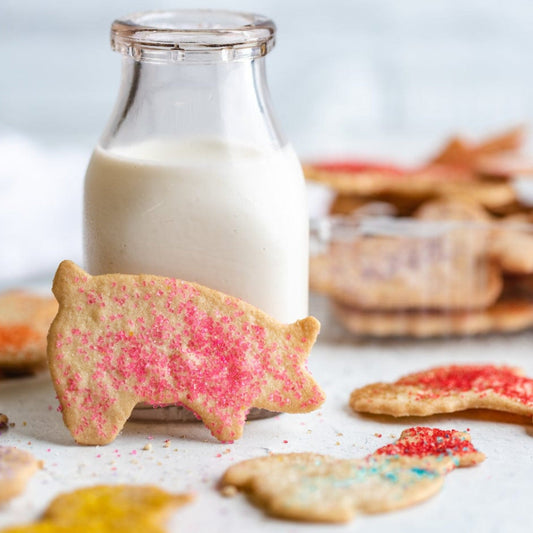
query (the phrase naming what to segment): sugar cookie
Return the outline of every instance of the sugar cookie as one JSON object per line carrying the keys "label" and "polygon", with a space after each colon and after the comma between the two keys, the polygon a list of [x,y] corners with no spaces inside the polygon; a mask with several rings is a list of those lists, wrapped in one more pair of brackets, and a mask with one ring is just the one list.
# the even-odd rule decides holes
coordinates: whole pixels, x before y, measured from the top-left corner
{"label": "sugar cookie", "polygon": [[359,309],[387,311],[412,309],[451,310],[484,308],[493,304],[501,293],[503,285],[500,268],[479,255],[479,242],[484,236],[483,228],[479,232],[474,229],[467,233],[444,231],[434,236],[388,235],[359,235],[349,241],[337,240],[330,243],[326,252],[311,257],[310,270],[310,284],[312,289],[329,295],[339,302]]}
{"label": "sugar cookie", "polygon": [[158,276],[113,274],[92,277],[70,261],[63,261],[59,267],[54,280],[53,291],[59,302],[59,312],[50,329],[48,344],[49,366],[66,425],[77,442],[84,444],[107,444],[116,437],[137,403],[144,402],[154,406],[180,404],[192,410],[220,441],[231,441],[241,436],[247,413],[251,407],[286,412],[308,412],[318,408],[326,397],[306,368],[307,358],[319,332],[319,322],[311,316],[289,325],[279,323],[260,310],[238,299],[193,283]]}
{"label": "sugar cookie", "polygon": [[249,493],[253,501],[265,508],[271,515],[298,520],[324,522],[344,522],[350,520],[358,513],[373,513],[390,511],[418,503],[434,495],[442,486],[445,474],[459,466],[469,466],[484,461],[484,455],[476,450],[472,444],[469,435],[458,431],[416,427],[404,431],[396,443],[385,446],[363,459],[342,459],[311,453],[275,454],[265,457],[248,460],[230,467],[223,476],[221,488],[234,487]]}
{"label": "sugar cookie", "polygon": [[390,312],[382,311],[366,311],[337,303],[333,303],[333,312],[347,330],[357,335],[380,337],[410,337],[423,338],[460,335],[478,335],[490,333],[508,333],[520,331],[533,327],[533,301],[525,299],[503,299],[485,309],[472,310],[440,311],[394,311]]}
{"label": "sugar cookie", "polygon": [[34,458],[34,456],[28,452],[19,449],[15,447],[5,446],[0,446],[0,503],[8,500],[18,495],[23,492],[29,480],[44,463]]}
{"label": "sugar cookie", "polygon": [[171,494],[154,486],[117,485],[113,486],[100,485],[76,490],[72,492],[59,495],[50,503],[41,520],[31,524],[5,529],[2,533],[67,533],[77,531],[100,533],[132,532],[147,533],[162,533],[164,530],[162,526],[172,511],[188,503],[193,499],[191,494]]}
{"label": "sugar cookie", "polygon": [[439,413],[446,413],[478,408],[502,411],[532,417],[533,413],[533,379],[527,377],[518,369],[505,366],[485,365],[449,365],[411,374],[401,378],[393,383],[375,383],[353,391],[350,398],[350,406],[354,411],[397,416],[426,416]]}
{"label": "sugar cookie", "polygon": [[57,302],[52,298],[17,290],[0,293],[0,368],[13,371],[31,371],[46,364],[46,336],[51,322],[57,311]]}
{"label": "sugar cookie", "polygon": [[452,137],[436,155],[431,159],[430,163],[457,166],[470,169],[476,172],[483,170],[483,165],[479,166],[485,157],[499,155],[517,153],[523,145],[525,141],[525,130],[522,126],[518,126],[494,135],[477,142],[472,141],[461,137]]}

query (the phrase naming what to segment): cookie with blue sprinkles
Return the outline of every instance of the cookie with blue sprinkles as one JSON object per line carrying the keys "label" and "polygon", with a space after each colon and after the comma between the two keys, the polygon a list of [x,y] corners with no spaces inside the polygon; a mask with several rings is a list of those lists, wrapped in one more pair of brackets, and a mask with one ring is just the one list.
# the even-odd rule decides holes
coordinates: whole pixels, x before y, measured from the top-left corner
{"label": "cookie with blue sprinkles", "polygon": [[356,459],[340,459],[330,456],[312,453],[275,454],[244,461],[229,468],[222,477],[221,488],[224,493],[231,487],[248,493],[252,501],[265,509],[269,514],[284,518],[313,522],[347,522],[358,514],[386,512],[410,506],[428,499],[441,489],[446,474],[458,467],[471,466],[483,461],[485,456],[474,447],[468,433],[423,427],[416,427],[405,430],[396,442],[385,446],[364,458]]}

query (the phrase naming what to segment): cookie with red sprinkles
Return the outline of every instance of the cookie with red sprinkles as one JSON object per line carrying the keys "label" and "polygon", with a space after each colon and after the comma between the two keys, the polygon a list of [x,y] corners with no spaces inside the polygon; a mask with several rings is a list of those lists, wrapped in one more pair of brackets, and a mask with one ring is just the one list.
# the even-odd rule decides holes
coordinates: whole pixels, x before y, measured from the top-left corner
{"label": "cookie with red sprinkles", "polygon": [[486,365],[455,365],[443,366],[407,375],[392,383],[379,383],[371,384],[353,391],[350,398],[350,405],[353,411],[396,416],[425,416],[479,408],[502,411],[532,417],[533,413],[533,379],[526,377],[520,369],[504,366]]}
{"label": "cookie with red sprinkles", "polygon": [[118,435],[136,404],[144,402],[153,406],[182,405],[193,411],[220,441],[232,441],[241,437],[247,413],[253,407],[288,413],[305,413],[316,409],[325,401],[325,395],[307,369],[307,359],[318,334],[320,323],[311,316],[290,324],[281,324],[260,310],[238,299],[193,283],[159,276],[115,274],[92,276],[68,260],[60,264],[54,280],[53,291],[59,303],[59,312],[51,326],[48,341],[48,361],[64,422],[77,442],[90,445],[107,444]]}
{"label": "cookie with red sprinkles", "polygon": [[15,447],[7,446],[0,446],[0,503],[11,499],[23,492],[29,480],[36,472],[40,468],[42,468],[42,462],[38,460],[30,453]]}
{"label": "cookie with red sprinkles", "polygon": [[345,522],[351,520],[356,514],[384,512],[410,506],[425,500],[437,493],[442,486],[446,474],[458,467],[470,466],[482,462],[486,457],[473,446],[468,433],[423,427],[415,427],[404,431],[396,442],[380,448],[372,454],[360,459],[338,459],[331,456],[309,453],[278,454],[247,460],[232,466],[225,472],[221,484],[221,490],[227,493],[232,488],[244,491],[250,495],[253,502],[258,504],[270,514],[283,518],[315,522]]}

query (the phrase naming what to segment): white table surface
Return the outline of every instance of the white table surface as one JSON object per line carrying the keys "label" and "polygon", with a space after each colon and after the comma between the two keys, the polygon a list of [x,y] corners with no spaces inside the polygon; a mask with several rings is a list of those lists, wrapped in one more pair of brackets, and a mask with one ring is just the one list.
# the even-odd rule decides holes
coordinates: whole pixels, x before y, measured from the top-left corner
{"label": "white table surface", "polygon": [[[34,476],[23,494],[0,508],[0,527],[36,519],[56,494],[80,487],[102,483],[154,483],[171,491],[192,491],[197,494],[195,502],[177,511],[168,523],[168,531],[193,532],[309,531],[436,532],[528,532],[532,531],[531,500],[533,493],[533,426],[524,418],[481,412],[406,419],[363,416],[352,413],[347,404],[352,389],[377,380],[394,380],[402,374],[440,364],[467,362],[493,362],[521,366],[533,377],[533,332],[510,336],[441,341],[422,341],[356,342],[330,322],[324,304],[315,298],[312,309],[323,322],[323,332],[310,357],[310,368],[327,393],[327,401],[320,411],[304,415],[286,415],[247,423],[242,439],[232,444],[220,444],[201,423],[142,423],[130,421],[115,442],[105,447],[82,447],[75,444],[61,420],[53,388],[47,375],[0,382],[0,412],[7,414],[15,426],[0,435],[0,443],[28,450],[45,462],[45,467]],[[470,431],[474,444],[488,456],[480,466],[450,472],[441,492],[422,504],[403,510],[385,514],[357,517],[347,525],[305,524],[270,518],[240,495],[226,499],[216,491],[216,485],[225,469],[243,459],[263,456],[270,452],[292,452],[311,451],[343,457],[361,457],[394,440],[403,429],[415,424]],[[142,450],[146,443],[152,443],[151,451]]]}

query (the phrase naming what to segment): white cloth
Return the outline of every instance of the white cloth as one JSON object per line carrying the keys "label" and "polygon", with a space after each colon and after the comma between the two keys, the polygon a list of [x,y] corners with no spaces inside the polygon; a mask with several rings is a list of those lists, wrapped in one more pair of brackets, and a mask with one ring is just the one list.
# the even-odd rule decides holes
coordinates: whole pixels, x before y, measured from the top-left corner
{"label": "white cloth", "polygon": [[37,145],[29,139],[17,134],[1,132],[0,140],[0,286],[7,287],[12,285],[51,280],[56,267],[61,260],[67,258],[77,261],[81,261],[82,237],[81,229],[83,177],[90,153],[79,147],[49,148]]}

